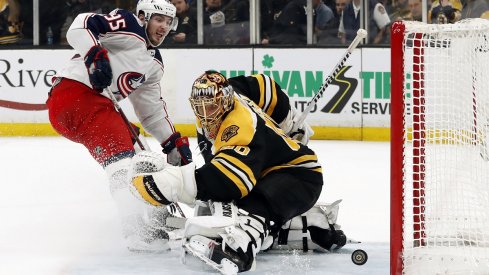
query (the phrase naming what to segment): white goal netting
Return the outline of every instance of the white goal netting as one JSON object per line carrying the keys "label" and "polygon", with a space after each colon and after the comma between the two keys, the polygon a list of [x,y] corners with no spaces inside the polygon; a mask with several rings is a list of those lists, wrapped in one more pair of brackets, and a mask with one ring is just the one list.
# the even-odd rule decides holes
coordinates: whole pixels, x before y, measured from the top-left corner
{"label": "white goal netting", "polygon": [[405,22],[405,31],[402,46],[404,50],[403,62],[404,78],[404,116],[403,211],[403,238],[402,265],[404,274],[489,274],[489,151],[487,147],[489,140],[489,20],[471,19],[448,25],[429,25],[418,22]]}

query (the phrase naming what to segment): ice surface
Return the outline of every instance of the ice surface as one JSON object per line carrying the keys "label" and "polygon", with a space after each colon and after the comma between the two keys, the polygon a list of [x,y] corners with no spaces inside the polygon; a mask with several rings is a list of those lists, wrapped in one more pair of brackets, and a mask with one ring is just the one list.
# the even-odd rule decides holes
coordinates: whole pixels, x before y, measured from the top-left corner
{"label": "ice surface", "polygon": [[[138,254],[127,251],[122,241],[116,208],[110,196],[103,169],[93,160],[83,146],[59,137],[23,137],[7,138],[0,138],[0,166],[0,274],[10,275],[15,274],[84,274],[205,274],[203,270],[181,264],[179,251],[156,254]],[[389,274],[389,144],[384,142],[320,141],[312,140],[310,146],[318,155],[323,167],[325,183],[320,201],[331,202],[341,198],[338,222],[347,235],[363,243],[347,246],[340,253],[328,254],[269,253],[258,255],[257,270],[248,274]],[[369,255],[368,263],[358,267],[352,263],[350,254],[356,249],[364,249]],[[147,139],[153,149],[159,148],[155,140]],[[190,139],[192,148],[196,145],[195,139]]]}

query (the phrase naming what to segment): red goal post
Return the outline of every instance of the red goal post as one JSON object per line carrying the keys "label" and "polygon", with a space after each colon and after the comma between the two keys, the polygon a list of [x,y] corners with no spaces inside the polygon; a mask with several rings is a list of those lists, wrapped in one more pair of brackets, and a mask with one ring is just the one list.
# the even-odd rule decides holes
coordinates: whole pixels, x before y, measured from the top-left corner
{"label": "red goal post", "polygon": [[489,20],[479,19],[467,19],[454,24],[439,25],[416,22],[394,22],[391,31],[391,274],[489,274],[489,158],[486,141],[489,136]]}

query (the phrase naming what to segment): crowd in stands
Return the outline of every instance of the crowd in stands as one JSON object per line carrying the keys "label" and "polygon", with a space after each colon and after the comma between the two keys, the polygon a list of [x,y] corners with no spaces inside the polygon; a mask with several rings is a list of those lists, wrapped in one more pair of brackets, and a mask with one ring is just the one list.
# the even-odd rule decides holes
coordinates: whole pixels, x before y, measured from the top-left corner
{"label": "crowd in stands", "polygon": [[[489,18],[489,0],[427,0],[426,15],[423,19],[423,0],[311,0],[313,12],[313,44],[324,45],[347,45],[354,37],[364,17],[369,21],[364,24],[369,34],[367,43],[384,45],[389,44],[390,35],[389,31],[391,23],[397,20],[407,20],[426,21],[433,24],[448,24],[467,18]],[[269,45],[307,45],[307,0],[258,0],[260,13],[259,20],[260,31],[258,44]],[[250,17],[250,0],[203,0],[203,45],[250,45]],[[66,31],[77,14],[85,12],[108,13],[116,7],[134,11],[137,1],[105,0],[41,0],[39,7],[39,45],[66,45]],[[0,44],[33,44],[33,25],[32,0],[0,0]],[[197,0],[169,0],[177,7],[178,28],[170,33],[162,46],[197,44]],[[361,12],[363,7],[369,12]]]}

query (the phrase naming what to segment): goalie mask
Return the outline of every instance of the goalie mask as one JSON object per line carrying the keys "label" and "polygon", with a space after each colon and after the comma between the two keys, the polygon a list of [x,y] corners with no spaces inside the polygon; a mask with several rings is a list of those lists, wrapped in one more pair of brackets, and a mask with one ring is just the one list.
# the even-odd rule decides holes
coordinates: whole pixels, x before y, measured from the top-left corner
{"label": "goalie mask", "polygon": [[[172,21],[170,29],[172,30],[176,30],[178,23],[178,18],[176,18],[176,7],[167,0],[139,0],[137,4],[136,11],[137,15],[144,14],[144,22],[145,30],[147,31],[149,21],[154,14],[163,15],[169,17],[173,20]],[[162,39],[158,45],[154,45],[149,41],[150,45],[154,47],[158,47],[163,41]]]}
{"label": "goalie mask", "polygon": [[215,139],[222,121],[225,114],[232,109],[234,100],[234,92],[232,87],[223,75],[214,71],[206,71],[205,73],[196,79],[192,87],[191,95],[189,99],[193,110],[203,129],[207,138],[211,139]]}

